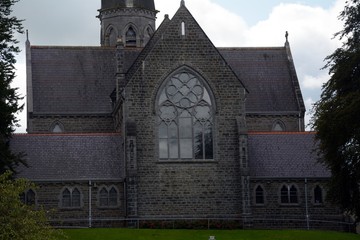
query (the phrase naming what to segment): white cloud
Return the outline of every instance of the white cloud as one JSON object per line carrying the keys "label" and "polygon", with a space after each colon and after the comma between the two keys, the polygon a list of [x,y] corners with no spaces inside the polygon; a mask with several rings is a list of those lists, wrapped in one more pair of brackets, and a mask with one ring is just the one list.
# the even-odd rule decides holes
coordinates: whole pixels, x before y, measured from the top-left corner
{"label": "white cloud", "polygon": [[322,73],[322,74],[315,76],[308,75],[304,75],[304,77],[301,84],[304,89],[318,89],[322,87],[324,83],[328,81],[329,79],[329,75],[325,73]]}

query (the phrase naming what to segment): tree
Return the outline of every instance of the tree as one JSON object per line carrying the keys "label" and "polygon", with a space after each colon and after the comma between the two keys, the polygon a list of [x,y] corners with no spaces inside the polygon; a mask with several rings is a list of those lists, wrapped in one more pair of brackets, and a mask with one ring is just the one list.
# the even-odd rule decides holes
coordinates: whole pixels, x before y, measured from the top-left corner
{"label": "tree", "polygon": [[20,50],[16,44],[18,43],[14,36],[15,33],[23,33],[21,22],[23,22],[15,17],[11,16],[12,11],[11,7],[19,0],[1,0],[0,3],[0,174],[4,172],[8,169],[15,172],[15,167],[21,163],[25,164],[21,158],[23,154],[13,154],[10,150],[9,145],[9,141],[13,132],[15,131],[15,127],[18,126],[18,121],[15,115],[15,113],[23,109],[23,105],[19,105],[19,100],[23,99],[16,93],[17,89],[10,86],[10,85],[15,77],[15,68],[14,64],[16,63],[15,56]]}
{"label": "tree", "polygon": [[323,162],[331,170],[332,176],[329,185],[329,189],[328,198],[334,203],[339,205],[347,212],[355,216],[358,222],[360,219],[360,0],[350,0],[346,2],[344,10],[340,14],[339,19],[344,22],[344,29],[334,35],[344,42],[342,47],[338,48],[334,53],[326,58],[326,62],[325,68],[329,69],[330,77],[329,81],[323,85],[322,92],[320,99],[314,106],[314,114],[310,124],[316,132],[316,138],[319,143],[319,152]]}
{"label": "tree", "polygon": [[23,179],[19,179],[13,180],[11,177],[12,173],[9,171],[0,176],[0,240],[7,240],[11,239],[22,240],[47,240],[64,239],[64,236],[62,232],[51,228],[47,222],[45,211],[41,210],[35,210],[35,206],[30,206],[25,204],[21,201],[19,196],[27,190],[30,189],[35,189],[35,186],[29,182]]}

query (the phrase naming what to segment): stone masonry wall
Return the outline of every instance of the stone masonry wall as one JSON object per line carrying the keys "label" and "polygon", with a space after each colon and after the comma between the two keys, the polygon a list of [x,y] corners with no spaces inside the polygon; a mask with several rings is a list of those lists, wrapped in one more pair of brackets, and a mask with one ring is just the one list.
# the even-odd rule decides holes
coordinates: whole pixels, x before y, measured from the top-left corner
{"label": "stone masonry wall", "polygon": [[[273,128],[276,123],[279,122],[283,124],[285,128],[284,131],[291,132],[305,131],[304,130],[304,126],[302,121],[299,122],[299,117],[297,116],[272,116],[260,115],[255,115],[251,115],[246,117],[247,126],[249,131],[261,131],[259,132],[273,131]],[[299,126],[300,123],[300,128]]]}
{"label": "stone masonry wall", "polygon": [[[150,52],[136,71],[130,72],[131,79],[126,88],[126,106],[127,120],[135,121],[137,132],[137,190],[138,194],[137,203],[139,217],[157,217],[161,218],[172,217],[180,218],[191,217],[202,218],[200,217],[241,216],[241,193],[239,169],[239,147],[236,121],[236,117],[244,113],[243,98],[243,87],[232,71],[226,67],[224,60],[186,9],[182,7],[171,21],[165,32],[156,33],[162,35],[156,43],[150,42],[151,49],[144,49]],[[184,161],[159,161],[157,133],[156,98],[159,88],[171,73],[182,67],[192,69],[194,74],[203,79],[214,96],[216,108],[214,123],[214,159],[209,161],[198,161],[194,160]],[[181,35],[181,22],[185,23],[185,36]]]}
{"label": "stone masonry wall", "polygon": [[[307,221],[306,206],[308,210],[309,229],[315,229],[346,230],[347,225],[338,223],[344,221],[340,209],[326,201],[326,179],[308,179],[305,189],[305,179],[252,179],[251,183],[252,207],[253,220],[254,228],[276,229],[293,228],[307,229]],[[298,203],[294,204],[283,204],[280,200],[280,190],[283,185],[290,186],[294,185],[298,191]],[[255,189],[260,185],[264,190],[265,200],[264,204],[256,204],[255,195]],[[315,203],[314,194],[314,190],[316,186],[322,187],[323,199],[323,203]],[[307,203],[306,205],[305,190],[307,187]]]}
{"label": "stone masonry wall", "polygon": [[[96,181],[91,181],[91,213],[90,215],[89,200],[89,194],[90,190],[89,182],[79,181],[73,181],[69,182],[41,182],[36,183],[37,187],[35,190],[36,194],[36,207],[43,207],[49,214],[51,224],[56,226],[71,227],[100,227],[104,226],[109,227],[122,226],[125,215],[125,209],[124,190],[122,182]],[[72,188],[76,187],[81,192],[81,206],[74,208],[65,208],[61,206],[61,196],[62,190],[67,187],[68,188]],[[106,187],[115,186],[118,191],[118,205],[115,207],[99,207],[99,192],[101,187]]]}

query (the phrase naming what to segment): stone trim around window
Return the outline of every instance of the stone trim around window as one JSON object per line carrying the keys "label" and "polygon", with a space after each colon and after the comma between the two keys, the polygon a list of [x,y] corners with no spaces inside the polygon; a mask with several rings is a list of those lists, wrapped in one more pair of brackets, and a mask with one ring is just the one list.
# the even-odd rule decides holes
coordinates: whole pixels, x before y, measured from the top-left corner
{"label": "stone trim around window", "polygon": [[314,206],[323,206],[325,203],[326,196],[326,192],[321,184],[315,184],[315,186],[311,189],[311,193],[312,199],[311,201]]}
{"label": "stone trim around window", "polygon": [[299,188],[296,184],[292,183],[282,183],[279,188],[278,193],[278,202],[280,206],[299,206],[300,204],[300,193]]}
{"label": "stone trim around window", "polygon": [[63,187],[60,192],[59,199],[59,207],[60,209],[69,210],[76,210],[81,209],[85,206],[83,201],[84,197],[82,192],[79,186],[72,186],[70,187]]}
{"label": "stone trim around window", "polygon": [[37,206],[37,194],[35,190],[30,188],[30,189],[25,190],[20,196],[20,199],[24,204],[29,205]]}
{"label": "stone trim around window", "polygon": [[169,76],[163,83],[158,91],[156,101],[156,122],[159,162],[206,162],[213,161],[214,157],[214,131],[215,107],[212,93],[205,81],[193,71],[186,67],[182,67]]}
{"label": "stone trim around window", "polygon": [[253,204],[256,206],[265,206],[266,204],[266,192],[265,187],[261,184],[256,184],[253,190]]}
{"label": "stone trim around window", "polygon": [[[100,209],[115,209],[120,207],[121,205],[120,196],[120,192],[118,188],[114,185],[107,186],[105,185],[101,185],[98,187],[97,196],[97,207]],[[112,195],[113,191],[115,191],[116,195],[117,196]]]}

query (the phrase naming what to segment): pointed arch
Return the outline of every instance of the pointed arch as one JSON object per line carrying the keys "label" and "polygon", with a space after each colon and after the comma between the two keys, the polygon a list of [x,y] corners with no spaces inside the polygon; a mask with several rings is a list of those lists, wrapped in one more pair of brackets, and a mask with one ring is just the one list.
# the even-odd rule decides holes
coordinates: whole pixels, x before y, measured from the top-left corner
{"label": "pointed arch", "polygon": [[255,205],[264,205],[265,203],[265,189],[263,185],[259,184],[255,186],[254,191],[255,198],[254,199]]}
{"label": "pointed arch", "polygon": [[110,185],[112,186],[100,186],[98,193],[98,207],[103,208],[114,208],[119,206],[119,192],[118,188],[114,185]]}
{"label": "pointed arch", "polygon": [[279,132],[286,131],[286,127],[283,121],[282,121],[278,119],[279,120],[274,121],[272,128],[272,131],[277,131]]}
{"label": "pointed arch", "polygon": [[105,35],[105,45],[108,46],[116,46],[118,37],[119,36],[118,31],[114,26],[110,25],[109,25],[106,30]]}
{"label": "pointed arch", "polygon": [[59,121],[56,121],[52,123],[49,130],[52,133],[61,133],[65,132],[65,129],[63,124]]}
{"label": "pointed arch", "polygon": [[323,189],[320,185],[316,185],[314,189],[313,190],[313,203],[316,205],[320,205],[324,203],[324,193]]}
{"label": "pointed arch", "polygon": [[125,46],[128,47],[136,47],[138,46],[139,32],[139,31],[135,24],[131,23],[129,23],[124,29],[124,34],[123,34],[125,41]]}
{"label": "pointed arch", "polygon": [[83,207],[83,195],[79,187],[64,187],[61,191],[59,198],[59,207],[62,208],[78,209]]}
{"label": "pointed arch", "polygon": [[154,31],[154,30],[151,25],[149,25],[145,27],[143,31],[142,37],[143,37],[142,41],[143,47],[147,44],[153,35]]}
{"label": "pointed arch", "polygon": [[280,204],[298,204],[299,202],[299,192],[298,187],[294,184],[283,184],[280,189]]}
{"label": "pointed arch", "polygon": [[213,99],[213,95],[205,80],[190,68],[183,66],[171,74],[166,78],[157,92],[156,103],[156,107],[158,138],[159,160],[214,160],[214,143],[213,139],[215,106]]}

